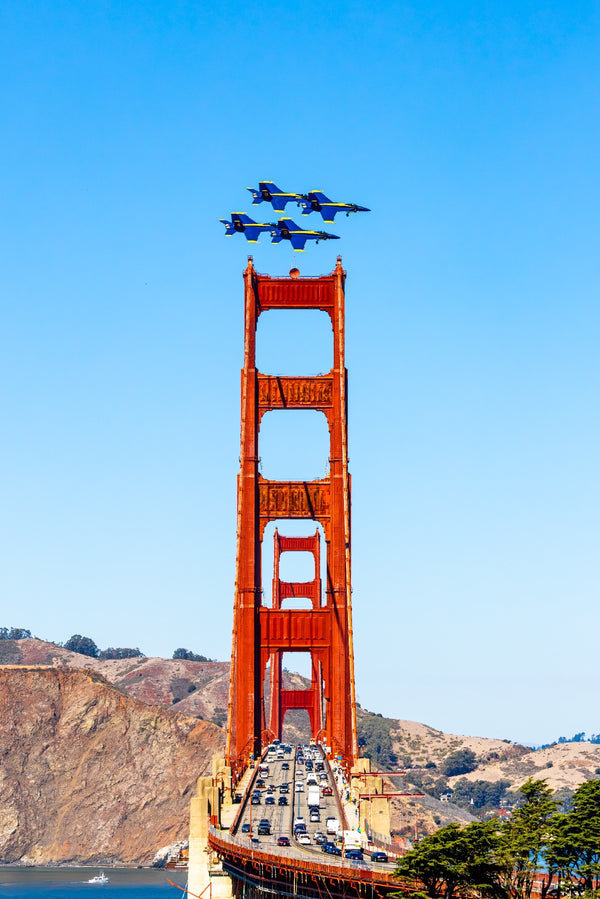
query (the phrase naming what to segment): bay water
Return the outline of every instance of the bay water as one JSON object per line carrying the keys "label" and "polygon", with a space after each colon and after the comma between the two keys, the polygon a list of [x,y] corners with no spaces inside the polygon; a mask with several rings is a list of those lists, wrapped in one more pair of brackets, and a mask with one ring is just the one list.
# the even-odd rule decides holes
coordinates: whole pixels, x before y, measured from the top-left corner
{"label": "bay water", "polygon": [[[169,884],[169,880],[184,887],[187,880],[187,872],[158,869],[117,868],[105,866],[89,867],[34,867],[0,866],[0,899],[186,899],[184,892]],[[106,884],[92,884],[87,882],[103,870],[110,881]]]}

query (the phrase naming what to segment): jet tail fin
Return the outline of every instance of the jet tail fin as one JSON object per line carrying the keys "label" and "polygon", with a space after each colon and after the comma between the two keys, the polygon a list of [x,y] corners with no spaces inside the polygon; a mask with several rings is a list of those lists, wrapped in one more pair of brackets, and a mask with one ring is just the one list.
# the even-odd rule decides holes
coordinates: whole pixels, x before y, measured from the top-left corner
{"label": "jet tail fin", "polygon": [[252,193],[253,201],[253,205],[260,204],[263,200],[260,191],[250,187],[245,189]]}
{"label": "jet tail fin", "polygon": [[232,219],[234,223],[238,222],[244,225],[252,225],[256,224],[254,220],[250,218],[247,214],[239,212],[235,212],[237,213],[232,213]]}

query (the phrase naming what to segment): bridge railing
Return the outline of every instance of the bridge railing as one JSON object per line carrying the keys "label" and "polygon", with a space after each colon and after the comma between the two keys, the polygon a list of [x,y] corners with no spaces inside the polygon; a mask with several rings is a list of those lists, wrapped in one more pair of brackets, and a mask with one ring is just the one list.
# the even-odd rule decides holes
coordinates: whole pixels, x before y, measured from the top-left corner
{"label": "bridge railing", "polygon": [[377,883],[388,886],[416,890],[418,885],[408,882],[400,882],[389,873],[371,869],[367,864],[343,858],[340,864],[332,864],[325,861],[313,861],[276,854],[243,845],[239,838],[226,831],[218,831],[212,825],[209,829],[209,845],[218,855],[231,856],[280,869],[294,870],[300,872],[310,872],[317,876],[324,875],[346,880]]}

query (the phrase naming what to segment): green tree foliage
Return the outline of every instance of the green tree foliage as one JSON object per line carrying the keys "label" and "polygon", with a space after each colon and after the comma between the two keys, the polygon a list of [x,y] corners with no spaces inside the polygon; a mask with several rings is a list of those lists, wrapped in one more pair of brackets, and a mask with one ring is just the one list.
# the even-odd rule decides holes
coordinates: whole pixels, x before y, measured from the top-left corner
{"label": "green tree foliage", "polygon": [[541,899],[547,899],[551,890],[555,892],[557,880],[564,895],[586,897],[600,895],[600,780],[588,780],[575,791],[569,811],[557,813],[559,801],[545,781],[529,779],[520,789],[522,802],[506,822],[480,822],[461,828],[454,824],[439,830],[427,837],[401,860],[395,872],[397,876],[414,879],[425,889],[420,894],[402,890],[398,896],[443,899],[460,896],[475,896],[511,899],[530,899],[540,871],[545,870],[549,876],[541,880]]}
{"label": "green tree foliage", "polygon": [[478,810],[489,810],[498,807],[501,799],[505,798],[507,791],[511,785],[509,781],[501,780],[493,782],[481,780],[470,781],[465,778],[461,779],[453,784],[452,802],[464,807],[471,806]]}
{"label": "green tree foliage", "polygon": [[446,757],[440,766],[441,773],[448,777],[469,773],[477,768],[476,754],[468,748],[463,748],[452,753]]}
{"label": "green tree foliage", "polygon": [[574,793],[570,811],[556,816],[553,824],[552,835],[545,852],[545,861],[549,870],[556,873],[560,881],[568,880],[575,883],[577,893],[586,895],[593,892],[594,884],[600,877],[600,780],[591,780],[582,784]]}
{"label": "green tree foliage", "polygon": [[206,656],[196,654],[189,650],[184,648],[177,648],[173,653],[172,658],[177,659],[195,661],[204,662],[211,661]]}
{"label": "green tree foliage", "polygon": [[110,647],[99,652],[98,658],[104,660],[109,660],[133,658],[145,658],[145,654],[141,652],[139,648],[114,648]]}
{"label": "green tree foliage", "polygon": [[532,893],[535,877],[544,863],[544,851],[552,836],[552,819],[556,812],[557,802],[545,780],[534,780],[530,778],[520,789],[523,800],[522,804],[514,811],[503,829],[503,852],[505,864],[506,878],[504,884],[509,895],[515,899],[529,899]]}
{"label": "green tree foliage", "polygon": [[96,658],[98,657],[98,648],[94,641],[90,638],[79,634],[73,634],[64,645],[64,648],[76,653]]}
{"label": "green tree foliage", "polygon": [[12,627],[10,628],[2,627],[0,630],[0,640],[12,640],[31,639],[32,637],[31,631],[23,628],[16,628]]}
{"label": "green tree foliage", "polygon": [[363,754],[373,762],[375,770],[390,770],[397,766],[399,760],[393,749],[393,744],[391,734],[391,729],[397,722],[382,716],[370,713],[366,713],[357,719],[357,733],[358,745],[362,748]]}
{"label": "green tree foliage", "polygon": [[[491,822],[476,822],[465,827],[453,823],[424,838],[416,847],[400,860],[394,874],[399,877],[417,880],[425,889],[419,895],[437,899],[445,899],[475,892],[480,896],[500,898],[506,896],[502,883],[504,873],[498,859],[500,840],[496,826]],[[415,892],[399,891],[401,896],[407,897],[415,896]]]}

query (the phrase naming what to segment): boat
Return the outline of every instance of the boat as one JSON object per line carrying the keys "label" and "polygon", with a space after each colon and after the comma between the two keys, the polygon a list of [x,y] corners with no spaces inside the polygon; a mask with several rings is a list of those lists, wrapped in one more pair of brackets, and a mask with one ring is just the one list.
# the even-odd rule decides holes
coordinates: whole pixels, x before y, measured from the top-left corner
{"label": "boat", "polygon": [[102,870],[99,874],[88,880],[88,884],[105,884],[109,883],[109,879]]}

